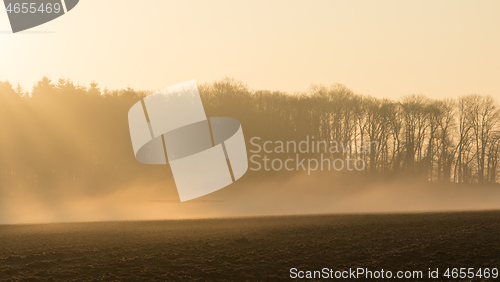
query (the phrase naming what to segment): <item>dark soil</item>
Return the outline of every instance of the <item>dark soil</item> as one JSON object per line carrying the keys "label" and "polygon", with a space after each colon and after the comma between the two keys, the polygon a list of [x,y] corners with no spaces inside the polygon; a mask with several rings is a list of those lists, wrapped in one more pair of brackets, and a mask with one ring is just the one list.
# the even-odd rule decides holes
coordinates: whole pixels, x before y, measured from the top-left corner
{"label": "dark soil", "polygon": [[[441,275],[447,267],[500,268],[500,211],[482,212],[429,213],[419,214],[374,214],[299,216],[169,221],[74,223],[31,225],[0,225],[0,280],[5,281],[267,281],[290,280],[290,268],[306,271],[327,268],[342,270],[360,267],[372,270],[422,270],[426,278],[429,268],[440,270],[440,279],[379,279],[378,281],[457,281],[461,279],[447,279]],[[494,281],[483,277],[460,281]],[[333,279],[339,281],[349,281],[344,279]]]}

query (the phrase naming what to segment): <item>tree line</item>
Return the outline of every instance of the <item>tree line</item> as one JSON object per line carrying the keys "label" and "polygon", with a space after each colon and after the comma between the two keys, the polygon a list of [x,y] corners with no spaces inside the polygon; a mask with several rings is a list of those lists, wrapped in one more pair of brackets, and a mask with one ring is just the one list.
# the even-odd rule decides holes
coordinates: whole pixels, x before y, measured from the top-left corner
{"label": "tree line", "polygon": [[[238,118],[242,123],[248,140],[250,136],[260,136],[268,140],[303,140],[309,135],[326,142],[335,141],[350,145],[345,153],[342,149],[335,157],[363,158],[367,164],[366,174],[398,175],[418,177],[433,181],[442,181],[462,183],[497,183],[498,167],[500,148],[500,113],[497,103],[492,97],[473,94],[462,96],[456,99],[432,99],[422,95],[407,95],[398,100],[382,99],[356,94],[351,89],[339,84],[329,86],[313,86],[305,93],[290,94],[282,92],[260,91],[252,91],[243,83],[228,79],[200,86],[207,109],[211,112]],[[378,145],[378,150],[361,151],[355,146],[362,141],[366,143],[375,141]]]}
{"label": "tree line", "polygon": [[[499,109],[496,101],[490,96],[472,94],[453,99],[432,99],[422,95],[407,95],[397,100],[383,99],[354,93],[351,89],[339,84],[328,86],[313,86],[305,93],[287,93],[278,91],[252,90],[245,84],[233,79],[225,78],[214,82],[198,85],[207,116],[221,116],[234,117],[241,122],[246,140],[256,136],[266,140],[301,140],[313,135],[316,141],[338,141],[349,145],[348,150],[332,153],[330,157],[363,158],[368,166],[363,173],[369,175],[412,176],[434,181],[483,184],[497,182],[500,147]],[[56,83],[44,76],[28,91],[7,81],[0,81],[0,124],[2,131],[0,142],[0,184],[2,188],[16,186],[37,187],[55,194],[62,189],[79,191],[80,187],[88,193],[101,193],[138,179],[151,181],[167,177],[165,166],[149,166],[138,163],[133,155],[128,128],[127,114],[130,106],[153,91],[138,91],[128,88],[117,90],[102,89],[93,81],[89,86],[74,84],[70,79],[59,79]],[[356,150],[355,142],[377,142],[379,150],[363,151]]]}

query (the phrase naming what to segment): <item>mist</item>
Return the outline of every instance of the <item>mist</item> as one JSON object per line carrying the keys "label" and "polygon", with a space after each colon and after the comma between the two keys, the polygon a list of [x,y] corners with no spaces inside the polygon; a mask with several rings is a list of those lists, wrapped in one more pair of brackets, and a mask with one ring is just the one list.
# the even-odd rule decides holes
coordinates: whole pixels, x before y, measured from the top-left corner
{"label": "mist", "polygon": [[[293,171],[249,171],[234,184],[201,198],[181,203],[168,165],[145,165],[136,160],[131,145],[127,116],[129,108],[151,92],[129,89],[115,90],[101,89],[98,84],[76,85],[69,79],[60,79],[55,83],[45,76],[29,91],[6,82],[0,82],[0,124],[3,134],[0,145],[0,224],[85,221],[185,219],[222,217],[338,213],[403,212],[492,209],[500,208],[499,180],[500,154],[500,113],[496,101],[490,96],[470,95],[454,100],[434,100],[421,95],[404,96],[398,101],[379,99],[355,93],[344,85],[313,86],[308,93],[291,93],[250,90],[244,83],[229,78],[198,86],[207,116],[224,116],[236,118],[241,122],[248,149],[252,149],[250,141],[254,136],[270,142],[278,140],[299,142],[309,136],[318,142],[376,141],[380,146],[377,151],[360,152],[351,146],[339,152],[323,152],[330,159],[364,159],[366,170],[349,173],[342,171]],[[286,153],[270,153],[269,157],[283,160],[291,156]],[[318,153],[302,153],[301,158],[318,158]]]}
{"label": "mist", "polygon": [[308,175],[305,173],[282,176],[278,179],[263,181],[255,181],[246,176],[234,184],[201,198],[181,203],[178,198],[173,180],[166,180],[148,184],[135,183],[104,195],[92,196],[61,195],[56,201],[35,196],[26,189],[17,189],[4,194],[0,202],[0,224],[96,221],[189,219],[227,217],[341,213],[375,213],[475,210],[496,209],[500,208],[500,190],[497,185],[485,187],[474,185],[442,184],[403,180],[387,181],[377,181],[353,180],[353,176],[346,176],[323,173]]}

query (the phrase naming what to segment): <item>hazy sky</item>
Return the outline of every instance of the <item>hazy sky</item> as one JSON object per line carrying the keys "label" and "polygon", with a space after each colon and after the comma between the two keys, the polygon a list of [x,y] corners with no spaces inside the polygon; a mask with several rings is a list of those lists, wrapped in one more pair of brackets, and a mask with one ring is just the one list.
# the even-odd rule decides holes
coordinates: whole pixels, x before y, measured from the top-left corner
{"label": "hazy sky", "polygon": [[381,97],[399,97],[404,94],[422,93],[432,97],[454,97],[468,93],[490,94],[500,99],[500,1],[352,1],[289,1],[234,1],[177,1],[155,0],[140,1],[124,0],[81,0],[79,4],[65,16],[23,33],[11,34],[6,11],[0,9],[0,80],[6,79],[30,89],[35,81],[46,75],[55,80],[60,77],[68,77],[77,82],[88,84],[92,79],[109,88],[157,89],[194,78],[199,82],[206,82],[228,76],[247,82],[250,88],[292,91],[304,91],[313,83],[327,84],[338,83],[345,84],[356,92]]}

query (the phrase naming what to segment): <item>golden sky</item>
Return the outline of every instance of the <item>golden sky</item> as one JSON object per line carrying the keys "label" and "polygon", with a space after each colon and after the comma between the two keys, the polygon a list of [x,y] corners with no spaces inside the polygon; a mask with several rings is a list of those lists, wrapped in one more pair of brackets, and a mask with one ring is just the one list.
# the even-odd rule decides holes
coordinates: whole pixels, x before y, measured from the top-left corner
{"label": "golden sky", "polygon": [[35,81],[46,75],[55,80],[60,77],[68,77],[76,82],[88,84],[92,79],[109,88],[159,89],[190,79],[205,82],[228,76],[244,81],[252,88],[291,91],[305,91],[311,83],[324,84],[343,83],[358,93],[395,98],[405,94],[421,93],[434,98],[451,97],[473,93],[488,94],[500,99],[500,1],[399,1],[314,0],[310,1],[277,0],[227,1],[184,0],[180,1],[154,0],[139,1],[125,0],[83,0],[65,16],[25,32],[12,35],[5,10],[0,11],[0,80],[6,79],[30,89]]}

